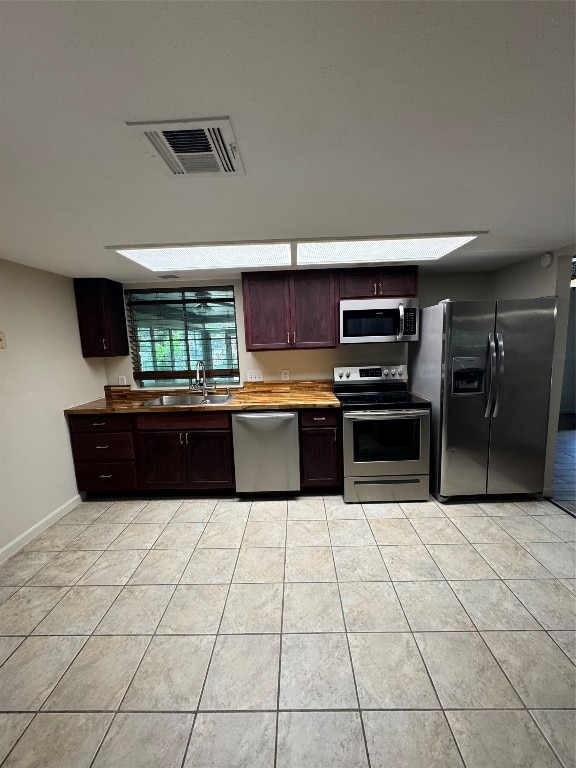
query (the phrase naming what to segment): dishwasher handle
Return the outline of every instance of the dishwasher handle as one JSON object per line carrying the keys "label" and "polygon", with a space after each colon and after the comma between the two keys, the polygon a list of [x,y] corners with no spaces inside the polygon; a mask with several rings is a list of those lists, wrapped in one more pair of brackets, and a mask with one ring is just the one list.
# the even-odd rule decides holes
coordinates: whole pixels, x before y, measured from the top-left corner
{"label": "dishwasher handle", "polygon": [[258,414],[235,415],[234,418],[237,421],[250,421],[255,420],[259,421],[264,420],[271,420],[271,419],[287,421],[288,420],[292,420],[296,417],[294,413],[256,413]]}

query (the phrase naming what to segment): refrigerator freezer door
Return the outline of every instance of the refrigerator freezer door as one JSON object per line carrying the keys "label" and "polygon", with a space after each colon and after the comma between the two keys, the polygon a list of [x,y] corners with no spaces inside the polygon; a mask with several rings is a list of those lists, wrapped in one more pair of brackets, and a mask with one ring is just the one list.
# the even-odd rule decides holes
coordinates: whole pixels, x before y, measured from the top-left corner
{"label": "refrigerator freezer door", "polygon": [[443,377],[440,474],[437,492],[443,497],[486,494],[486,487],[490,430],[490,418],[485,415],[493,381],[490,375],[490,354],[489,335],[494,333],[495,315],[495,302],[446,302],[445,307],[445,340],[443,364]]}
{"label": "refrigerator freezer door", "polygon": [[503,300],[497,302],[496,331],[499,351],[498,358],[499,381],[491,427],[487,494],[541,493],[543,489],[544,471],[556,309],[556,298],[548,297],[525,300]]}

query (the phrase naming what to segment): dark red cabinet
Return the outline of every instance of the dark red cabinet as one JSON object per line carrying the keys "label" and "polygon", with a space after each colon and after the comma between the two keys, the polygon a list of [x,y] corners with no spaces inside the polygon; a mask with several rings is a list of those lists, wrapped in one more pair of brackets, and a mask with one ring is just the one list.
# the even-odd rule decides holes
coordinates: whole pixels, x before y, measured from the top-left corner
{"label": "dark red cabinet", "polygon": [[123,288],[119,282],[101,278],[82,278],[74,280],[74,287],[82,351],[83,357],[101,357],[124,356],[129,354],[129,348],[125,315]]}
{"label": "dark red cabinet", "polygon": [[291,318],[289,284],[284,273],[249,273],[243,275],[243,290],[246,348],[250,351],[256,351],[262,349],[284,349],[292,347],[290,328]]}
{"label": "dark red cabinet", "polygon": [[336,300],[334,275],[327,271],[304,271],[292,274],[290,281],[292,316],[292,348],[324,348],[335,347],[337,338],[336,327]]}
{"label": "dark red cabinet", "polygon": [[138,471],[140,487],[151,490],[156,489],[185,488],[187,479],[187,467],[186,454],[184,449],[185,433],[174,431],[152,431],[138,433]]}
{"label": "dark red cabinet", "polygon": [[193,490],[232,489],[235,483],[234,472],[232,437],[229,414],[219,412],[207,413],[201,412],[196,414],[186,413],[143,414],[137,417],[138,472],[139,486],[142,490],[165,489],[189,489]]}
{"label": "dark red cabinet", "polygon": [[246,345],[248,351],[260,350],[334,347],[336,343],[336,312],[337,300],[334,273],[326,270],[308,270],[300,272],[243,273],[243,287]]}
{"label": "dark red cabinet", "polygon": [[417,295],[417,282],[418,272],[417,267],[409,266],[405,267],[391,267],[376,269],[367,268],[361,269],[349,269],[340,271],[340,290],[339,295],[342,299],[346,298],[411,297]]}
{"label": "dark red cabinet", "polygon": [[341,426],[339,412],[319,409],[300,412],[300,446],[301,488],[312,488],[316,487],[333,488],[341,485],[342,468]]}
{"label": "dark red cabinet", "polygon": [[128,491],[137,489],[137,481],[132,426],[130,416],[109,414],[97,415],[85,415],[77,414],[69,417],[73,455],[78,489],[82,491]]}

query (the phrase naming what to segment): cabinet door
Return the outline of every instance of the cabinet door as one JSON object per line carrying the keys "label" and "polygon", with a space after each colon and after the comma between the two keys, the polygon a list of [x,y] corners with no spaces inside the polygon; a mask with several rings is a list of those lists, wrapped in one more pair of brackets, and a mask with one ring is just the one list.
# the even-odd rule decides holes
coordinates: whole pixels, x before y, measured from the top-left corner
{"label": "cabinet door", "polygon": [[378,280],[376,275],[369,269],[352,269],[348,270],[343,270],[340,274],[340,299],[353,298],[376,297],[378,294]]}
{"label": "cabinet door", "polygon": [[303,428],[300,432],[301,466],[301,487],[330,487],[339,486],[341,482],[341,452],[339,431],[337,427]]}
{"label": "cabinet door", "polygon": [[336,298],[334,286],[334,274],[329,271],[303,271],[295,274],[291,277],[292,334],[292,344],[294,348],[332,347],[336,346]]}
{"label": "cabinet door", "polygon": [[289,279],[285,273],[248,273],[243,275],[243,290],[246,348],[250,351],[269,349],[282,349],[291,348],[289,288]]}
{"label": "cabinet door", "polygon": [[187,433],[188,444],[187,448],[188,456],[188,487],[197,489],[226,488],[234,488],[233,450],[232,443],[232,435],[230,431],[197,431]]}
{"label": "cabinet door", "polygon": [[104,357],[129,355],[122,284],[106,279],[87,278],[74,280],[74,286],[82,351],[83,357]]}
{"label": "cabinet door", "polygon": [[139,484],[143,489],[155,489],[183,488],[187,486],[185,440],[185,433],[176,431],[152,431],[138,433],[138,462]]}
{"label": "cabinet door", "polygon": [[412,267],[387,268],[379,270],[376,275],[376,279],[378,286],[378,296],[393,297],[411,297],[417,295],[417,282],[418,272],[417,267]]}

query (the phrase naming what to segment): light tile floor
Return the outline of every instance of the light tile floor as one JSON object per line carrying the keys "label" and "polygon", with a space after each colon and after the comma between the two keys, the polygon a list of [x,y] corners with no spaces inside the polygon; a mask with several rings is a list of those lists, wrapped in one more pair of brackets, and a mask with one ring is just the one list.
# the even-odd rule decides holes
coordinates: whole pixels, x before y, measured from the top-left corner
{"label": "light tile floor", "polygon": [[168,500],[83,503],[0,566],[0,760],[3,768],[392,768],[576,768],[576,520],[547,502],[440,505],[432,503],[345,505],[340,497],[304,497],[291,500]]}

